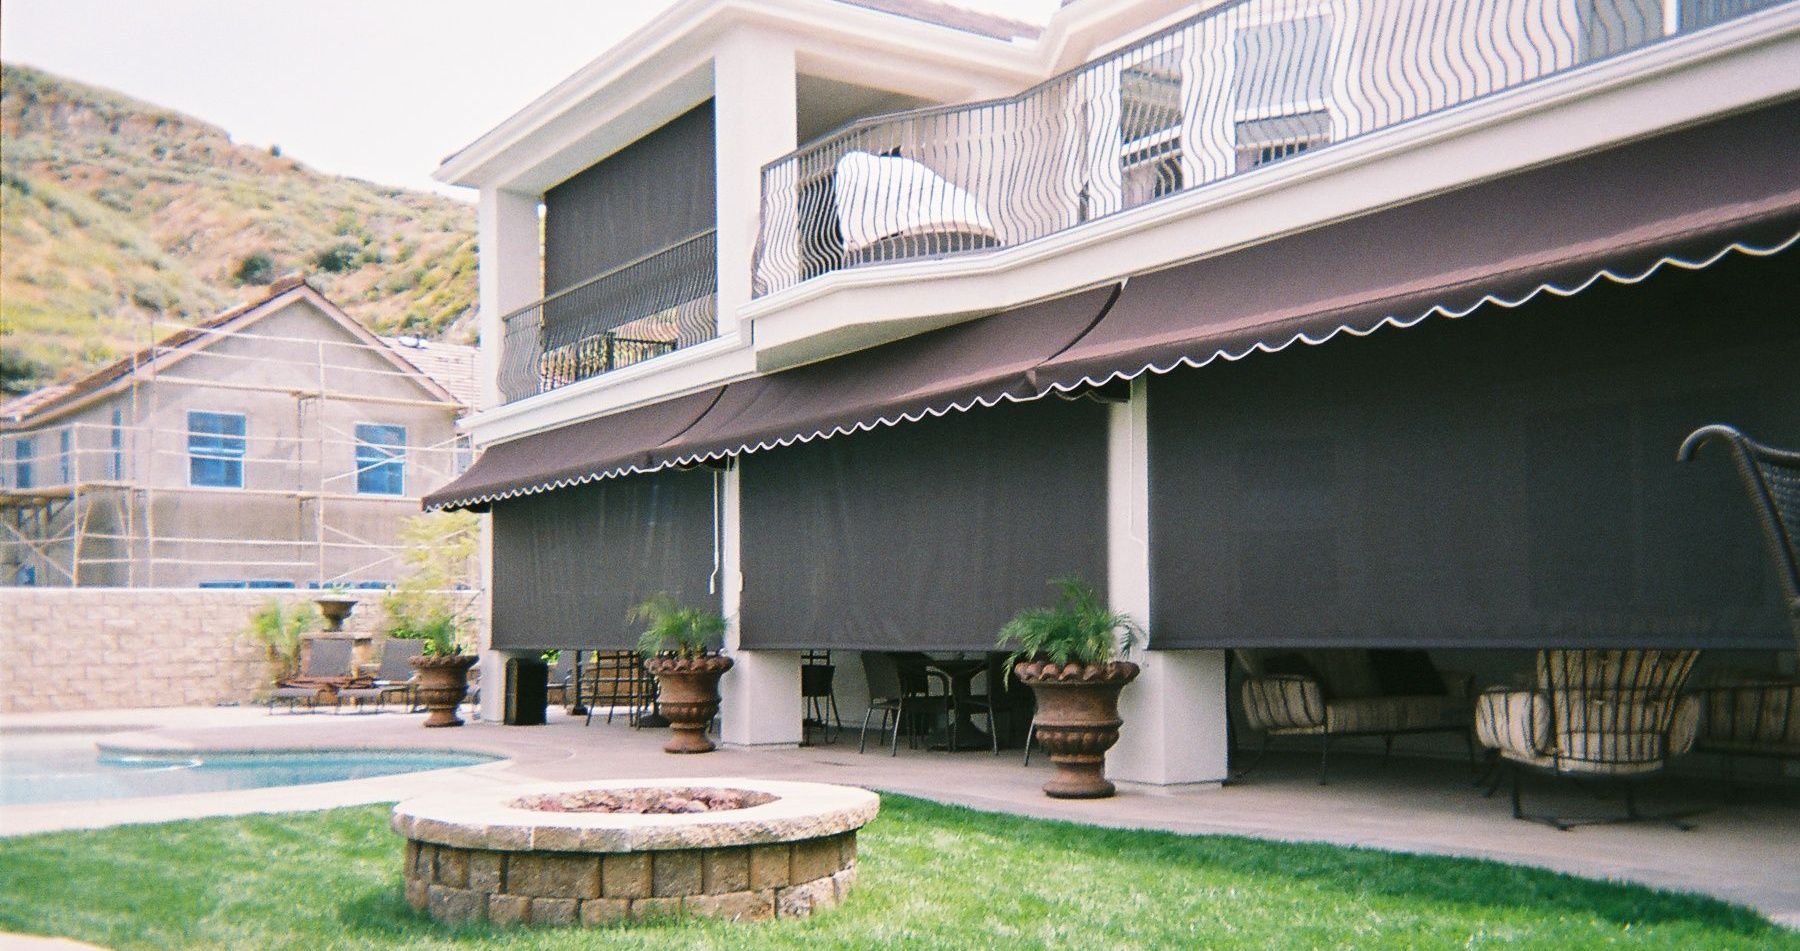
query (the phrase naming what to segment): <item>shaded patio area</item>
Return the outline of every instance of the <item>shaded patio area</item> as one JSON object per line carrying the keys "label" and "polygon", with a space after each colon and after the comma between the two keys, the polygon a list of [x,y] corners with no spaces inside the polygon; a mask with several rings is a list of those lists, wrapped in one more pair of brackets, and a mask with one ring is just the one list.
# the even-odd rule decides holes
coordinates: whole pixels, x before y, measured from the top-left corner
{"label": "shaded patio area", "polygon": [[[1122,784],[1118,798],[1092,802],[1047,800],[1039,790],[1049,766],[1040,756],[1025,768],[1016,753],[901,751],[897,757],[856,751],[853,735],[832,745],[794,749],[725,749],[702,757],[674,757],[660,752],[665,732],[597,722],[589,726],[554,709],[546,727],[505,727],[479,722],[459,730],[422,731],[418,715],[269,716],[259,709],[187,709],[12,716],[0,721],[3,731],[131,726],[138,730],[109,732],[108,741],[150,749],[449,748],[497,753],[509,760],[460,770],[459,780],[475,788],[537,781],[613,777],[743,776],[793,778],[857,785],[981,809],[1100,825],[1331,843],[1412,852],[1479,857],[1708,895],[1750,906],[1791,927],[1800,927],[1800,793],[1792,786],[1727,789],[1714,779],[1673,777],[1650,787],[1649,806],[1703,807],[1692,832],[1654,825],[1599,827],[1564,832],[1512,819],[1504,794],[1482,799],[1465,761],[1346,755],[1336,760],[1330,786],[1317,786],[1314,756],[1276,750],[1246,781],[1221,787],[1150,787]],[[0,816],[0,834],[269,811],[297,811],[402,798],[442,783],[442,774],[408,774],[324,785],[8,808]],[[1536,786],[1534,796],[1556,798],[1571,811],[1609,811],[1618,807],[1576,787]]]}

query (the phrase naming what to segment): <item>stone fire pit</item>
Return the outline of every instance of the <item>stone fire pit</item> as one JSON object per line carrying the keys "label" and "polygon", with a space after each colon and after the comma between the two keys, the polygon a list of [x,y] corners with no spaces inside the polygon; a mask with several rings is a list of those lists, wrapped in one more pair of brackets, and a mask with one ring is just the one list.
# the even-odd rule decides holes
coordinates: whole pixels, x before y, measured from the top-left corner
{"label": "stone fire pit", "polygon": [[488,920],[496,924],[593,925],[682,914],[744,920],[805,916],[843,901],[856,877],[855,832],[877,814],[880,799],[867,790],[827,784],[720,778],[675,780],[610,780],[428,795],[397,804],[390,826],[408,840],[405,855],[406,898],[413,907],[449,924]]}

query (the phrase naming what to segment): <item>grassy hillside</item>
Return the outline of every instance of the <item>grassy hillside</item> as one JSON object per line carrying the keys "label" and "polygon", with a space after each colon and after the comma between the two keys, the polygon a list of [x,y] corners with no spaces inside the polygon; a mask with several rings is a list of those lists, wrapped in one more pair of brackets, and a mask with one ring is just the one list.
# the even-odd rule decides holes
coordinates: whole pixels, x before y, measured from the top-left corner
{"label": "grassy hillside", "polygon": [[0,68],[0,341],[5,388],[15,393],[74,375],[147,342],[154,319],[159,334],[262,294],[262,286],[287,272],[302,271],[352,315],[380,333],[406,332],[463,342],[472,340],[476,258],[474,208],[450,199],[316,172],[274,150],[234,145],[225,131],[197,119],[32,69],[7,64]]}

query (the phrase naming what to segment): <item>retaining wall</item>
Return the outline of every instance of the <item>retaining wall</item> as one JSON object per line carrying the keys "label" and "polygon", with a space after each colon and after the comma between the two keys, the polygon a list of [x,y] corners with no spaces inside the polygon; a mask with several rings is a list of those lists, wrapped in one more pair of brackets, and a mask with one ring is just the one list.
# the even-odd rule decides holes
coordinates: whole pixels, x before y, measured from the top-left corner
{"label": "retaining wall", "polygon": [[[288,602],[309,602],[320,595],[317,591],[13,587],[0,589],[0,713],[33,712],[249,702],[267,685],[269,673],[264,646],[242,635],[252,613],[273,597]],[[351,591],[342,596],[360,602],[345,625],[346,634],[369,636],[384,617],[379,605],[382,591]]]}

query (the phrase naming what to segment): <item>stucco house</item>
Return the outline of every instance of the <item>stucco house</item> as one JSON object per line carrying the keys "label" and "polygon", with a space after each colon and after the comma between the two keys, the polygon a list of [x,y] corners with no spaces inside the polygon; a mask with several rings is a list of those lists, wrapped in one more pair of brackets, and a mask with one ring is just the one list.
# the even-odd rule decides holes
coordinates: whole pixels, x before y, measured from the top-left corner
{"label": "stucco house", "polygon": [[1048,599],[1047,578],[1080,573],[1149,629],[1112,774],[1154,785],[1217,782],[1227,774],[1229,653],[1275,648],[1408,648],[1498,672],[1543,647],[1690,647],[1735,651],[1765,665],[1790,639],[1752,516],[1726,465],[1677,467],[1675,449],[1695,426],[1730,421],[1775,444],[1800,445],[1800,326],[1793,309],[1800,213],[1800,2],[1514,0],[1471,6],[1408,0],[1071,1],[1041,25],[1015,24],[921,2],[683,0],[441,165],[439,179],[480,190],[481,398],[464,427],[484,456],[425,505],[492,512],[487,682],[507,656],[553,647],[628,648],[630,601],[663,589],[729,617],[723,739],[744,746],[799,742],[803,651],[988,651],[1007,616]]}
{"label": "stucco house", "polygon": [[372,586],[391,582],[398,574],[396,533],[402,519],[418,512],[418,499],[467,466],[468,452],[454,428],[466,405],[472,348],[376,337],[302,279],[294,276],[271,285],[266,296],[174,334],[70,383],[27,394],[0,407],[0,582],[9,585],[284,588],[333,585]]}

